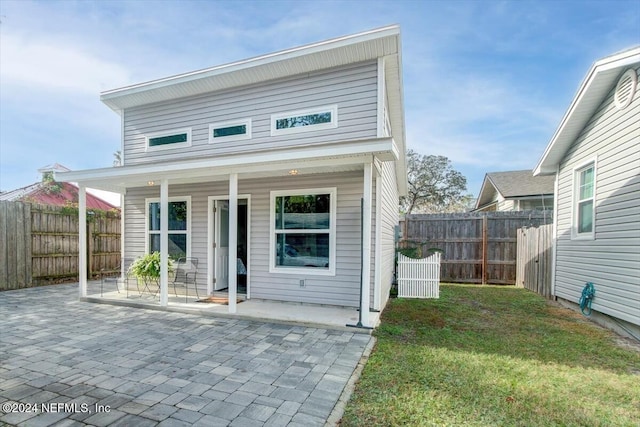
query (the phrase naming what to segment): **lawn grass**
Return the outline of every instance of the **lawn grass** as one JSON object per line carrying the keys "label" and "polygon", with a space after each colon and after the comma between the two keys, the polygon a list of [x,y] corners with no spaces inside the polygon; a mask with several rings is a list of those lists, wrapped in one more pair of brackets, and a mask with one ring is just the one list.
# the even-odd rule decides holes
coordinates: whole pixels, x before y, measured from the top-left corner
{"label": "lawn grass", "polygon": [[581,315],[547,302],[536,294],[515,287],[442,285],[439,300],[392,299],[383,313],[381,326],[376,330],[377,343],[347,406],[340,426],[640,426],[640,353],[615,345],[615,335],[592,324]]}

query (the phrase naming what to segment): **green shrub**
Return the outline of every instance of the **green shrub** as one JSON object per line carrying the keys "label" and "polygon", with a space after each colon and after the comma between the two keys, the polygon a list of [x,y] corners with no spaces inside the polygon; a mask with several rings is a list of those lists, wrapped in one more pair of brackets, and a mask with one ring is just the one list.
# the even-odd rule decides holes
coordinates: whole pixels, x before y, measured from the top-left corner
{"label": "green shrub", "polygon": [[[136,277],[144,280],[153,279],[160,279],[161,261],[161,256],[159,252],[154,252],[138,258],[133,262],[129,269],[129,273]],[[170,257],[168,260],[168,270],[170,274],[174,269],[173,265],[173,261]]]}

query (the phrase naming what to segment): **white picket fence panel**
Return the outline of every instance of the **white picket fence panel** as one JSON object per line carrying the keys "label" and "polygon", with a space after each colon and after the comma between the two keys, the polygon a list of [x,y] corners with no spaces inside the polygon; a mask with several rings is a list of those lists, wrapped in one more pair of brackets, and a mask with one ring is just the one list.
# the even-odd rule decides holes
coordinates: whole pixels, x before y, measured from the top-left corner
{"label": "white picket fence panel", "polygon": [[439,298],[440,266],[441,254],[437,252],[427,258],[419,259],[415,259],[407,257],[398,252],[398,297],[403,298]]}

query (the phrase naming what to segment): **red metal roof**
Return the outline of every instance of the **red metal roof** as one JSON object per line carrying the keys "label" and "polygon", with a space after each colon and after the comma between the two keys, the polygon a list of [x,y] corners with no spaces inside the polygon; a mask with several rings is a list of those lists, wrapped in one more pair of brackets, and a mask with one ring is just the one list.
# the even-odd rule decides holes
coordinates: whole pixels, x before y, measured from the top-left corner
{"label": "red metal roof", "polygon": [[[70,183],[64,182],[54,182],[56,190],[51,190],[51,184],[32,185],[24,188],[20,195],[13,200],[19,200],[48,205],[63,206],[70,204],[78,204],[78,187]],[[95,209],[107,211],[115,209],[119,211],[119,208],[87,192],[86,195],[86,205],[87,209]]]}

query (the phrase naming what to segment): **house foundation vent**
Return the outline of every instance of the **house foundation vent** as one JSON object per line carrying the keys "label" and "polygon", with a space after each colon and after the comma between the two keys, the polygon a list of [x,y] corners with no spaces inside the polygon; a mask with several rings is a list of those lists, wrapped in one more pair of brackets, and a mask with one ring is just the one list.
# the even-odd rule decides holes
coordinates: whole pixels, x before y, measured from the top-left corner
{"label": "house foundation vent", "polygon": [[622,75],[617,84],[614,97],[616,107],[621,111],[631,104],[637,87],[637,75],[635,69],[629,69]]}

